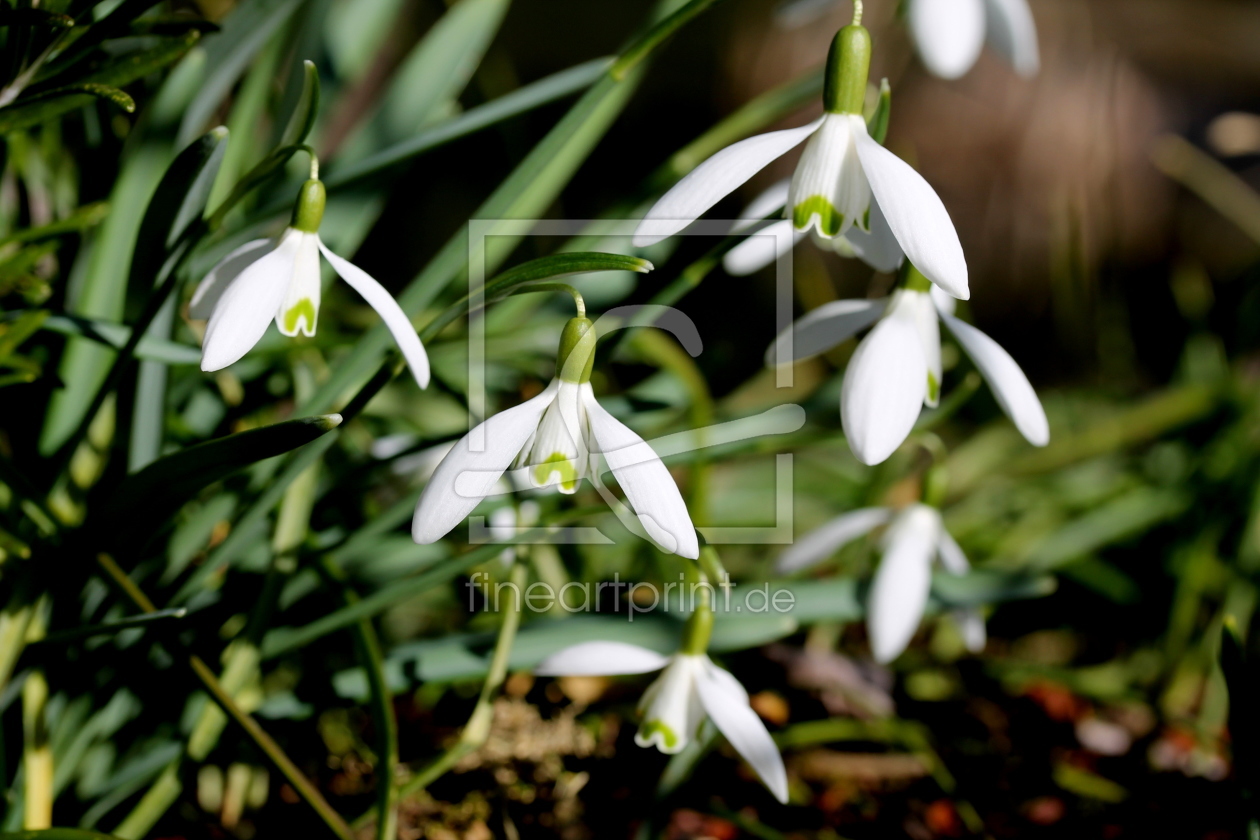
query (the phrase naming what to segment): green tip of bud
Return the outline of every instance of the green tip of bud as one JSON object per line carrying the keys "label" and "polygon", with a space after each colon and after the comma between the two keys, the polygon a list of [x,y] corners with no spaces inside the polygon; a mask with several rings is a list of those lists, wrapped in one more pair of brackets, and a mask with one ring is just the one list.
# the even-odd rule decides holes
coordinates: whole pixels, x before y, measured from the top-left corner
{"label": "green tip of bud", "polygon": [[829,52],[824,83],[824,107],[829,113],[861,114],[864,106],[872,48],[872,44],[869,32],[859,24],[843,27],[836,35]]}
{"label": "green tip of bud", "polygon": [[308,233],[317,233],[323,216],[326,200],[325,188],[322,182],[317,179],[312,179],[305,182],[302,186],[294,209],[291,226],[296,229]]}
{"label": "green tip of bud", "polygon": [[635,271],[639,273],[647,273],[653,271],[655,267],[653,263],[645,259],[639,258],[634,268]]}
{"label": "green tip of bud", "polygon": [[563,381],[578,383],[585,383],[589,381],[593,366],[596,335],[593,322],[584,317],[576,317],[569,320],[562,331],[557,356],[557,377]]}
{"label": "green tip of bud", "polygon": [[343,422],[343,418],[341,414],[329,414],[327,415],[320,415],[314,418],[315,424],[320,428],[326,431],[332,430],[337,427]]}

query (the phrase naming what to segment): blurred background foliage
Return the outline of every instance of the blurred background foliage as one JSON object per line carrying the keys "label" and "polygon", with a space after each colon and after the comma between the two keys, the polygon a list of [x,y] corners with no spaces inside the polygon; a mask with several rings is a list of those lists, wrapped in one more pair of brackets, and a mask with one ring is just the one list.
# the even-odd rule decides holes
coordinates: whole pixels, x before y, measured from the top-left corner
{"label": "blurred background foliage", "polygon": [[[948,452],[945,521],[978,570],[935,582],[934,608],[990,603],[988,649],[967,656],[951,622],[929,617],[915,645],[888,670],[870,663],[860,619],[874,545],[854,544],[818,574],[785,582],[799,602],[792,614],[719,618],[713,648],[742,680],[786,753],[793,803],[779,806],[713,737],[673,759],[633,747],[633,708],[644,680],[532,679],[527,670],[549,652],[579,640],[614,637],[669,652],[678,638],[675,614],[527,615],[501,675],[490,667],[500,616],[471,601],[470,574],[502,575],[497,549],[455,535],[436,546],[415,546],[405,529],[426,474],[467,424],[467,356],[462,318],[429,342],[436,384],[423,393],[405,376],[351,401],[385,355],[385,334],[366,305],[330,285],[315,339],[268,337],[240,363],[210,376],[198,370],[200,325],[185,318],[191,284],[234,245],[282,226],[306,162],[272,155],[305,105],[303,60],[312,61],[323,92],[311,137],[330,191],[323,240],[382,281],[421,327],[463,293],[468,218],[626,219],[727,141],[813,118],[826,43],[851,14],[848,3],[715,3],[627,74],[609,73],[609,58],[681,3],[628,0],[207,0],[1,4],[0,412],[0,768],[5,830],[75,825],[125,838],[255,836],[545,837],[1242,836],[1252,811],[1254,735],[1230,716],[1228,696],[1252,697],[1247,638],[1260,570],[1260,116],[1260,5],[1240,0],[1034,0],[1044,67],[1027,82],[989,55],[961,82],[932,80],[916,63],[892,2],[868,2],[877,77],[893,82],[890,146],[938,188],[958,227],[973,275],[968,316],[1009,349],[1039,387],[1052,424],[1050,447],[1028,448],[958,353],[946,347],[946,401],[889,463],[862,468],[840,438],[836,400],[849,346],[795,366],[792,389],[777,389],[761,358],[775,331],[773,274],[731,279],[713,264],[714,238],[688,237],[647,250],[655,273],[604,272],[575,280],[596,312],[624,303],[674,302],[697,322],[705,350],[694,360],[652,330],[629,334],[599,359],[594,382],[606,405],[649,439],[798,402],[806,410],[799,430],[668,458],[699,526],[781,526],[774,482],[791,481],[796,535],[849,508],[916,500],[928,452]],[[571,501],[540,496],[542,522],[579,518],[618,538],[618,545],[535,547],[529,573],[541,581],[674,580],[678,566],[622,529],[588,488]],[[495,304],[485,316],[490,408],[506,407],[546,385],[565,307],[538,294]],[[798,309],[882,292],[892,279],[804,246],[794,255]],[[488,272],[569,249],[630,253],[628,237],[493,237]],[[776,545],[724,546],[725,565],[745,587],[771,579]],[[266,176],[209,225],[200,223],[251,173]],[[494,723],[476,742],[456,740],[479,703]],[[154,284],[170,276],[179,293],[146,319]],[[742,201],[789,172],[792,156],[747,185]],[[192,147],[177,194],[158,188]],[[1224,625],[1228,686],[1217,665]]]}

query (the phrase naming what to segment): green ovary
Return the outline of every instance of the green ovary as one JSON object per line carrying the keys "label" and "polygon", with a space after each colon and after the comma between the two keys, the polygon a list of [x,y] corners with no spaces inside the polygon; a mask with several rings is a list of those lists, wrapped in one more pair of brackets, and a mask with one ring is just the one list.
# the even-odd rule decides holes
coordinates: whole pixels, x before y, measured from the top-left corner
{"label": "green ovary", "polygon": [[314,304],[310,298],[302,298],[285,312],[284,321],[286,332],[296,333],[298,322],[304,319],[309,334],[314,334],[316,315]]}
{"label": "green ovary", "polygon": [[574,460],[558,452],[554,452],[541,463],[534,467],[534,480],[537,485],[546,485],[553,473],[560,473],[560,487],[562,492],[571,493],[576,491],[579,480]]}
{"label": "green ovary", "polygon": [[813,195],[796,204],[793,210],[793,223],[795,228],[799,230],[806,229],[815,215],[819,217],[819,230],[824,236],[833,237],[839,233],[844,223],[844,217],[829,200],[820,195]]}
{"label": "green ovary", "polygon": [[670,750],[674,749],[678,742],[678,737],[676,733],[662,722],[658,720],[644,720],[640,726],[640,735],[643,741],[649,741],[658,731],[661,735],[665,749]]}

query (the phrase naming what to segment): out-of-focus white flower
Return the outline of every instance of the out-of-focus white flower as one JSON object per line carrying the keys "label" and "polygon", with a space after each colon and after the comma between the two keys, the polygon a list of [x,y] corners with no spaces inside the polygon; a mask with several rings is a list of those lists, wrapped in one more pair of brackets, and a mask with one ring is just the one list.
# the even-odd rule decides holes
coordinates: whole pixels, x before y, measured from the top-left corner
{"label": "out-of-focus white flower", "polygon": [[273,319],[281,334],[314,336],[321,297],[319,256],[321,252],[335,270],[381,317],[397,343],[421,389],[428,386],[430,371],[426,352],[413,326],[394,298],[371,275],[325,248],[317,234],[324,208],[324,186],[314,178],[304,183],[292,224],[279,237],[254,240],[235,249],[214,266],[198,286],[190,303],[190,318],[208,320],[203,343],[202,370],[215,372],[236,362],[257,344]]}
{"label": "out-of-focus white flower", "polygon": [[[938,509],[924,504],[913,504],[899,511],[881,507],[855,510],[834,519],[802,538],[780,556],[776,568],[783,573],[798,571],[820,563],[844,545],[887,523],[880,547],[881,559],[867,600],[867,624],[873,656],[881,663],[891,662],[905,649],[918,627],[930,593],[932,560],[937,557],[948,572],[964,575],[970,569],[965,554],[945,529]],[[985,645],[984,621],[977,611],[968,609],[956,614],[968,649],[978,653]]]}
{"label": "out-of-focus white flower", "polygon": [[644,693],[639,705],[642,718],[635,742],[642,747],[655,746],[663,753],[676,754],[696,737],[699,726],[707,716],[755,771],[778,800],[787,802],[787,778],[781,756],[765,726],[750,705],[749,696],[733,675],[716,665],[704,654],[677,653],[670,657],[631,644],[609,641],[592,641],[569,647],[546,658],[535,670],[536,674],[558,676],[607,676],[645,673],[665,669]]}
{"label": "out-of-focus white flower", "polygon": [[1026,0],[908,0],[906,15],[909,33],[924,64],[931,73],[944,79],[956,79],[966,74],[975,63],[986,41],[1009,61],[1018,74],[1027,78],[1037,75],[1040,63],[1035,20]]}
{"label": "out-of-focus white flower", "polygon": [[1043,408],[1026,376],[1012,357],[987,335],[953,316],[954,300],[934,286],[900,288],[887,298],[872,300],[844,300],[831,302],[808,313],[777,338],[766,353],[768,365],[792,362],[826,351],[873,323],[877,326],[861,341],[846,370],[841,397],[841,421],[852,451],[864,464],[878,464],[890,456],[909,435],[923,405],[935,406],[939,401],[942,372],[939,321],[944,322],[991,388],[999,405],[1031,444],[1043,447],[1049,440],[1049,427]]}

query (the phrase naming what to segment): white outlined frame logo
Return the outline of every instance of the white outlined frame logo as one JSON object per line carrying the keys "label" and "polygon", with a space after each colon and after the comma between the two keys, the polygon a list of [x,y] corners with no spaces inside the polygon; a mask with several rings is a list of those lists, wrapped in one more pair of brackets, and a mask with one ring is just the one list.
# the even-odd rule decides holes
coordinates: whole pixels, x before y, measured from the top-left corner
{"label": "white outlined frame logo", "polygon": [[[495,236],[522,238],[526,236],[624,238],[628,244],[640,220],[573,220],[569,219],[509,220],[470,220],[468,224],[468,281],[469,287],[468,368],[469,447],[473,452],[485,450],[484,429],[478,426],[487,414],[484,300],[488,240]],[[788,434],[804,425],[805,411],[796,404],[783,404],[758,415],[650,440],[648,444],[668,463],[669,456],[751,438]],[[711,544],[790,544],[793,539],[793,455],[780,454],[776,456],[775,483],[775,520],[773,526],[695,526]],[[793,309],[792,250],[794,243],[791,231],[772,228],[746,230],[746,236],[766,238],[775,255],[775,310],[776,358],[791,358]],[[684,313],[672,307],[661,308],[671,317],[632,318],[632,311],[648,307],[619,307],[626,317],[610,327],[608,317],[596,317],[596,329],[601,341],[610,330],[654,325],[679,335],[687,331],[670,327],[669,320],[680,319],[698,336],[693,323]],[[614,541],[594,527],[551,528],[541,539],[535,536],[531,542],[598,544],[610,544]],[[697,220],[678,236],[722,237],[730,233],[733,225],[748,223],[731,220]],[[471,543],[514,542],[512,538],[504,539],[504,528],[495,526],[493,535],[483,516],[469,517],[469,539]],[[793,387],[793,366],[789,364],[775,367],[775,388]],[[685,348],[694,356],[700,352],[698,346]],[[531,529],[523,527],[516,529],[522,534]]]}

